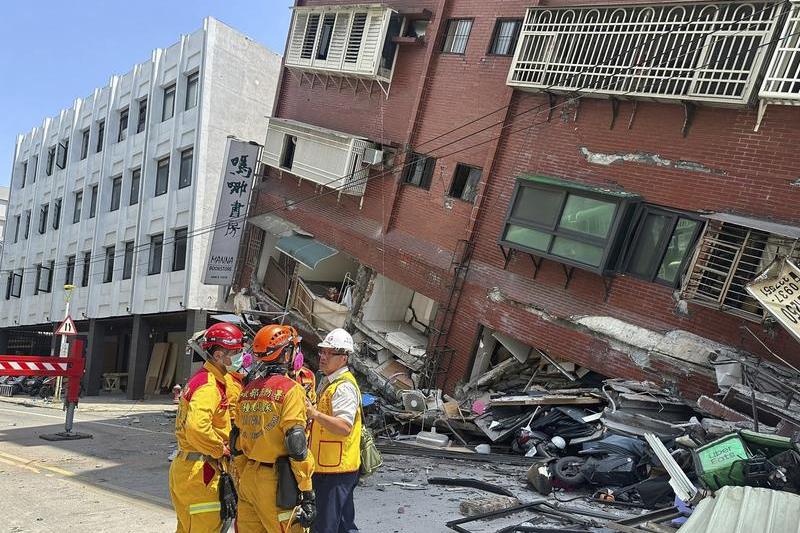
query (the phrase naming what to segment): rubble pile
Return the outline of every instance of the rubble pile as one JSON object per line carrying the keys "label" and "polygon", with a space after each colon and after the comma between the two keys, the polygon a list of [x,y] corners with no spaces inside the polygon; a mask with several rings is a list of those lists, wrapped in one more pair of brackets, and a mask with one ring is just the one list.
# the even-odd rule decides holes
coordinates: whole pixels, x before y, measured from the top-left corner
{"label": "rubble pile", "polygon": [[[771,493],[800,493],[800,377],[797,369],[728,354],[713,361],[720,392],[691,401],[656,383],[604,378],[578,367],[549,359],[531,369],[512,357],[457,389],[455,398],[436,390],[400,390],[394,403],[379,399],[368,412],[367,421],[375,430],[382,453],[467,460],[519,466],[534,501],[525,503],[515,493],[492,499],[494,507],[448,523],[450,530],[465,531],[470,522],[515,518],[517,525],[494,529],[508,531],[702,531],[715,498],[724,497],[716,506],[730,505],[731,498],[769,498]],[[760,531],[761,525],[748,523],[752,518],[742,514],[738,531]],[[794,496],[775,501],[796,501]]]}

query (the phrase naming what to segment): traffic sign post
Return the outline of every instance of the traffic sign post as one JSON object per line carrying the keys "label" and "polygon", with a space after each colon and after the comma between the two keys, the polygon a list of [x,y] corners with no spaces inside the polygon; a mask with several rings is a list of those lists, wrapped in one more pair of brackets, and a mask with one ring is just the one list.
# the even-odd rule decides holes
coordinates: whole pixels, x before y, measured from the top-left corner
{"label": "traffic sign post", "polygon": [[[68,357],[68,345],[66,337],[76,335],[77,331],[75,324],[70,315],[70,302],[74,285],[69,284],[64,285],[65,293],[65,316],[64,320],[54,334],[61,336],[60,341],[59,357]],[[55,396],[55,400],[61,400],[62,378],[58,376],[56,383]]]}

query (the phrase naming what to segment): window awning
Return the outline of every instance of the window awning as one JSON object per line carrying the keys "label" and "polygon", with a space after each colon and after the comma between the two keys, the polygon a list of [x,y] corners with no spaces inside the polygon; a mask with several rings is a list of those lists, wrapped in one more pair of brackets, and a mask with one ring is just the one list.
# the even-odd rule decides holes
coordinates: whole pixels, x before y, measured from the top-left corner
{"label": "window awning", "polygon": [[322,261],[336,255],[338,251],[308,236],[296,234],[279,238],[275,248],[297,261],[306,267],[313,270]]}
{"label": "window awning", "polygon": [[800,227],[783,224],[765,220],[724,213],[713,213],[706,215],[706,218],[759,230],[768,233],[775,234],[792,239],[800,239]]}

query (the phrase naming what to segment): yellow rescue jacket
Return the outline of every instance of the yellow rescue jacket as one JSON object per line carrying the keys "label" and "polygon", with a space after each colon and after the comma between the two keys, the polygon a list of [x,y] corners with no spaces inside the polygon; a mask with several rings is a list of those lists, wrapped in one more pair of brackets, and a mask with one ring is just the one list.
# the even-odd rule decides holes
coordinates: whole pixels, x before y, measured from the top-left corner
{"label": "yellow rescue jacket", "polygon": [[178,411],[176,417],[176,438],[180,451],[196,452],[216,458],[222,457],[225,445],[228,441],[231,428],[230,413],[229,415],[225,375],[213,365],[206,362],[201,369],[190,378],[180,397]]}
{"label": "yellow rescue jacket", "polygon": [[229,407],[231,422],[235,423],[239,398],[243,388],[243,384],[238,374],[229,372],[224,375],[226,386],[226,391]]}
{"label": "yellow rescue jacket", "polygon": [[[248,459],[267,464],[274,464],[278,457],[289,455],[285,445],[285,433],[294,426],[305,428],[307,423],[304,388],[286,375],[275,374],[250,381],[240,395],[237,411],[237,427],[241,428],[237,446]],[[290,464],[301,491],[312,490],[311,477],[314,472],[314,459],[310,450],[305,459],[298,461],[290,458]]]}
{"label": "yellow rescue jacket", "polygon": [[[317,462],[316,473],[346,473],[358,471],[360,467],[360,446],[362,425],[360,405],[357,409],[351,433],[346,436],[335,434],[327,430],[317,421],[312,422],[311,433],[311,447]],[[346,372],[329,384],[320,394],[317,407],[319,411],[326,415],[333,416],[332,401],[333,396],[339,385],[346,381],[352,383],[356,388],[360,403],[361,395],[357,382],[350,371]]]}

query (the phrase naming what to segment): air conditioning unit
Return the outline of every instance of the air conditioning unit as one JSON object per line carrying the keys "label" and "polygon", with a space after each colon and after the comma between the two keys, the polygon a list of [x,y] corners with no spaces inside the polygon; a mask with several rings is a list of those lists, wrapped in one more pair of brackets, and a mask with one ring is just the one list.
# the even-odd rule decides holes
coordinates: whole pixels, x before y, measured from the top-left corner
{"label": "air conditioning unit", "polygon": [[364,164],[373,165],[382,164],[384,151],[374,148],[365,148],[364,152],[363,161]]}

